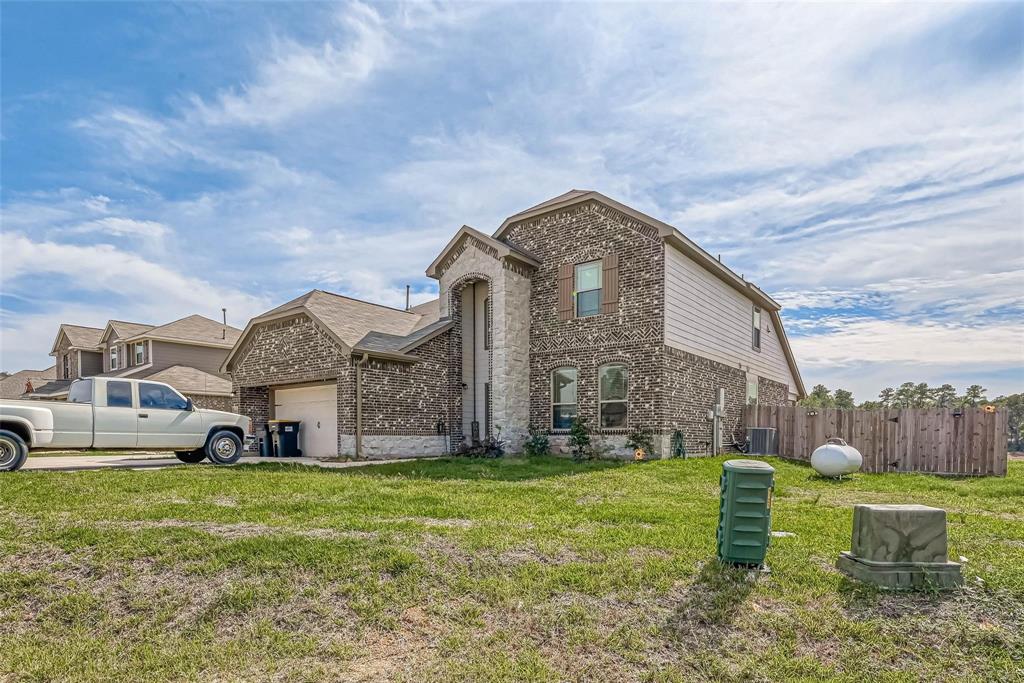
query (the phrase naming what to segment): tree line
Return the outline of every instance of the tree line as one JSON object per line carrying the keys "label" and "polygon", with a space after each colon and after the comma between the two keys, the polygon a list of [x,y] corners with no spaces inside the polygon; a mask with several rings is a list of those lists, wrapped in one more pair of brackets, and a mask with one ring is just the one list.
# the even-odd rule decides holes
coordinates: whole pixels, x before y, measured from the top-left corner
{"label": "tree line", "polygon": [[976,407],[990,405],[1007,409],[1011,450],[1024,450],[1024,392],[988,399],[986,389],[980,385],[970,385],[961,395],[952,384],[943,384],[937,387],[931,387],[926,383],[906,382],[895,388],[887,387],[880,392],[877,400],[868,400],[856,405],[852,392],[839,388],[832,391],[822,384],[815,385],[807,397],[799,401],[797,405],[813,408],[825,408],[874,410],[886,408],[939,408]]}

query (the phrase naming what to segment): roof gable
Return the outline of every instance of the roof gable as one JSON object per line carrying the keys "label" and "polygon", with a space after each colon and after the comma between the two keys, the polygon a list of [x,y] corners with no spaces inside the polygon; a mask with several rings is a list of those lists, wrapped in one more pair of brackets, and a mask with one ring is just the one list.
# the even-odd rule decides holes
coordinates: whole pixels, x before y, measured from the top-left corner
{"label": "roof gable", "polygon": [[110,320],[104,329],[100,341],[101,344],[108,341],[113,334],[116,339],[123,340],[141,333],[153,328],[152,325],[137,323],[115,320]]}
{"label": "roof gable", "polygon": [[61,339],[66,339],[71,348],[86,350],[99,350],[104,330],[101,328],[97,328],[67,324],[61,324],[57,336],[51,349],[51,354],[55,353],[61,344]]}
{"label": "roof gable", "polygon": [[536,269],[541,263],[529,254],[506,243],[485,234],[467,225],[463,225],[426,270],[427,277],[439,278],[444,269],[444,265],[452,255],[457,254],[460,246],[467,241],[471,241],[482,251],[499,260],[511,259]]}

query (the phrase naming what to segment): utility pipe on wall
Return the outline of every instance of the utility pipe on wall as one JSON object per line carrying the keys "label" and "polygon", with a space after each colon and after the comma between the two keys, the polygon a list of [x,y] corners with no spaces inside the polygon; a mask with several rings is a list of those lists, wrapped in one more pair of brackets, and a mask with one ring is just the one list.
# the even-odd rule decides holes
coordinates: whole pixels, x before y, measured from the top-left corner
{"label": "utility pipe on wall", "polygon": [[362,357],[355,363],[356,377],[356,414],[355,437],[355,458],[358,459],[362,457],[362,366],[368,361],[368,353],[363,353]]}

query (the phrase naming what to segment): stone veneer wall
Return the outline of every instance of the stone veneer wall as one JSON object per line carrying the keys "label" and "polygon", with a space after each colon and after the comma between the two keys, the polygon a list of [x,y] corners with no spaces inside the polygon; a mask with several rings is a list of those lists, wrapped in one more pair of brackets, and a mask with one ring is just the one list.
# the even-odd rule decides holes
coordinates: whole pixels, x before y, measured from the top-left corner
{"label": "stone veneer wall", "polygon": [[[596,435],[611,444],[621,443],[629,429],[600,430],[598,420],[598,367],[609,362],[622,362],[628,366],[628,425],[658,428],[663,380],[660,351],[663,335],[662,305],[664,288],[663,244],[655,229],[593,201],[512,226],[503,239],[535,256],[542,264],[531,278],[528,321],[530,337],[530,425],[551,431],[551,372],[555,367],[570,366],[578,368],[578,412],[589,419]],[[580,263],[599,259],[611,252],[618,253],[620,298],[617,312],[561,321],[557,309],[557,274],[560,263]]]}
{"label": "stone veneer wall", "polygon": [[[531,282],[529,273],[499,259],[493,249],[479,241],[467,236],[439,269],[440,315],[454,317],[459,313],[455,298],[461,286],[474,279],[485,279],[490,283],[491,313],[491,426],[502,426],[502,438],[507,440],[512,451],[518,450],[527,435],[530,400],[530,312]],[[453,367],[461,368],[461,350],[453,353]]]}

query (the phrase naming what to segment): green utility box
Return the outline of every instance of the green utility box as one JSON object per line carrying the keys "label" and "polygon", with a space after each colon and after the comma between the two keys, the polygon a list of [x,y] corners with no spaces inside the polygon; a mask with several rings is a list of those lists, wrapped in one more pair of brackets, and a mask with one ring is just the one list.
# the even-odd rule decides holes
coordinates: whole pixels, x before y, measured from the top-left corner
{"label": "green utility box", "polygon": [[774,468],[760,460],[727,460],[723,465],[721,484],[720,517],[717,536],[718,557],[721,562],[744,565],[763,565],[770,540],[772,495],[774,484]]}

